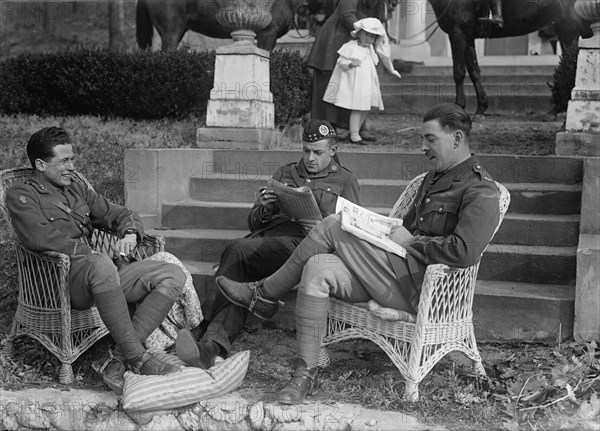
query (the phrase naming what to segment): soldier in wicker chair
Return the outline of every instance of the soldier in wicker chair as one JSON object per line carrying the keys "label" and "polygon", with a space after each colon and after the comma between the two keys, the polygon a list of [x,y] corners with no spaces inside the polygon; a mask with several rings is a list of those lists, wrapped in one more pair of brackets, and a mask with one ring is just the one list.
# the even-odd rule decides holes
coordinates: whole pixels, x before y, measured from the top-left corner
{"label": "soldier in wicker chair", "polygon": [[[100,316],[116,343],[116,350],[95,363],[94,367],[109,387],[118,393],[122,393],[123,377],[127,367],[137,373],[145,375],[165,375],[178,369],[145,350],[142,343],[160,324],[169,312],[185,283],[185,273],[175,264],[146,260],[116,265],[110,256],[93,250],[89,242],[92,229],[99,228],[116,232],[121,239],[116,243],[115,252],[117,258],[129,256],[145,233],[139,215],[126,208],[112,203],[108,199],[88,188],[74,174],[74,156],[71,137],[65,129],[50,126],[33,134],[27,145],[27,154],[34,171],[29,179],[12,187],[7,194],[7,205],[17,236],[25,247],[35,252],[54,251],[70,255],[69,285],[72,308],[85,309],[95,304]],[[138,303],[135,313],[131,318],[127,303]]]}
{"label": "soldier in wicker chair", "polygon": [[393,231],[390,238],[407,249],[406,257],[402,258],[342,230],[339,214],[327,217],[301,242],[286,263],[273,275],[254,283],[238,283],[221,276],[215,280],[223,295],[235,304],[263,312],[278,306],[276,299],[282,297],[299,283],[296,310],[296,323],[298,355],[291,381],[279,394],[279,402],[285,404],[297,404],[302,402],[306,395],[316,391],[317,360],[326,323],[330,294],[347,302],[366,302],[373,299],[383,306],[415,314],[419,303],[420,291],[427,265],[440,263],[455,267],[468,267],[477,263],[494,234],[500,218],[499,203],[500,191],[469,147],[469,135],[472,126],[471,119],[463,109],[453,104],[440,104],[431,108],[423,118],[421,149],[434,167],[425,177],[413,205],[404,218],[404,224]]}

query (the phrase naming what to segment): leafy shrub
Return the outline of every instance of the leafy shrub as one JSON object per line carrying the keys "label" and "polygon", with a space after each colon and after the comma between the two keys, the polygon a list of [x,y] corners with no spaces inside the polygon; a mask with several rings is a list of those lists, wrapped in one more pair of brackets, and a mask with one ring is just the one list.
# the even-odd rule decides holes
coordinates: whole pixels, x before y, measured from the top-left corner
{"label": "leafy shrub", "polygon": [[126,117],[136,119],[150,119],[166,117],[180,117],[205,105],[213,82],[214,53],[197,53],[181,51],[164,53],[139,51],[134,53],[82,50],[53,54],[23,55],[8,59],[0,65],[0,110],[6,114],[21,113],[48,115],[92,115]]}
{"label": "leafy shrub", "polygon": [[[92,115],[138,119],[179,118],[205,110],[213,85],[215,52],[193,52],[189,51],[153,52],[141,51],[130,53],[80,49],[75,51],[52,54],[22,55],[8,59],[0,64],[0,112],[7,114],[21,113],[45,115]],[[298,53],[274,52],[271,58],[271,90],[274,96],[275,108],[275,120],[277,124],[285,123],[308,112],[310,100],[310,74]]]}
{"label": "leafy shrub", "polygon": [[567,111],[568,103],[571,98],[571,93],[575,83],[577,65],[578,47],[578,43],[576,39],[575,41],[564,49],[560,57],[558,66],[554,69],[553,78],[553,84],[551,85],[552,95],[552,102],[555,113]]}
{"label": "leafy shrub", "polygon": [[278,51],[273,51],[271,55],[270,68],[270,84],[275,106],[275,123],[278,125],[285,124],[289,124],[293,119],[301,117],[310,111],[312,85],[310,72],[303,57],[300,56],[298,52]]}

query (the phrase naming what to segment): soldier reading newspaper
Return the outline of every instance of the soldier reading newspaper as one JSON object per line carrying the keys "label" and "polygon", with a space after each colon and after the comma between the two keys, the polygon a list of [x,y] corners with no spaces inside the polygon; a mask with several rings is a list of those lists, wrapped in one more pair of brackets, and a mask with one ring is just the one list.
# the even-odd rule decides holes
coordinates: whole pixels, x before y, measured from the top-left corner
{"label": "soldier reading newspaper", "polygon": [[296,323],[298,346],[298,359],[290,383],[279,393],[279,403],[298,404],[315,388],[319,349],[327,319],[330,294],[347,302],[366,302],[373,299],[381,305],[416,314],[422,283],[427,265],[441,263],[456,267],[467,267],[477,263],[494,233],[500,217],[498,188],[469,149],[469,135],[472,126],[471,119],[463,109],[453,104],[439,104],[430,109],[423,118],[421,149],[434,168],[425,176],[412,206],[404,217],[403,224],[392,228],[388,238],[406,249],[405,259],[343,230],[340,214],[329,216],[319,223],[299,245],[284,265],[271,276],[254,283],[238,283],[221,276],[215,280],[224,295],[242,305],[279,298],[297,285]]}

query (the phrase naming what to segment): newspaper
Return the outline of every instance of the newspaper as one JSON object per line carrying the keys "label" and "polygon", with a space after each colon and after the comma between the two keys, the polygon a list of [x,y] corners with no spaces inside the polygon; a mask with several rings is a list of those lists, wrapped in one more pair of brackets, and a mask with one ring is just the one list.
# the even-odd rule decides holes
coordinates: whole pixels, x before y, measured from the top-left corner
{"label": "newspaper", "polygon": [[285,185],[271,178],[268,183],[278,198],[278,204],[282,212],[292,218],[297,219],[303,219],[322,220],[321,212],[310,188],[306,186],[302,186],[297,188],[293,188]]}
{"label": "newspaper", "polygon": [[401,226],[403,222],[402,219],[383,216],[353,203],[341,197],[338,197],[336,207],[336,213],[341,212],[341,225],[342,229],[351,233],[358,237],[399,256],[405,258],[406,254],[406,249],[389,238],[389,236],[394,226]]}

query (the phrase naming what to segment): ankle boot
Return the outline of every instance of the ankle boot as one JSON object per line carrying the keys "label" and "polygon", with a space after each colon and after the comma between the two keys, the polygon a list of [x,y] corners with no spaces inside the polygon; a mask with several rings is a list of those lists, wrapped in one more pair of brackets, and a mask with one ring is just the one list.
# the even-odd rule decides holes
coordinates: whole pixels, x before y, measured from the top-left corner
{"label": "ankle boot", "polygon": [[193,334],[188,329],[183,329],[178,332],[175,345],[177,357],[189,366],[204,369],[208,369],[213,366],[216,358],[220,351],[220,347],[215,341],[197,342]]}
{"label": "ankle boot", "polygon": [[316,377],[318,368],[308,369],[306,367],[306,361],[297,358],[295,370],[292,374],[292,379],[280,392],[278,398],[279,403],[291,405],[302,403],[307,395],[312,395],[318,393],[318,383]]}
{"label": "ankle boot", "polygon": [[118,395],[122,395],[124,383],[124,373],[126,372],[125,359],[121,354],[116,351],[114,353],[110,348],[105,355],[95,361],[93,361],[91,365],[94,370],[103,380],[106,385],[114,392]]}
{"label": "ankle boot", "polygon": [[231,280],[224,276],[218,276],[215,281],[220,291],[227,300],[234,304],[247,309],[256,316],[264,320],[270,319],[276,313],[281,302],[275,299],[269,299],[264,296],[261,291],[261,287],[264,280],[256,282],[238,282]]}
{"label": "ankle boot", "polygon": [[157,357],[152,353],[147,351],[136,359],[129,361],[130,368],[134,373],[144,375],[166,375],[178,371],[179,367],[170,364]]}

